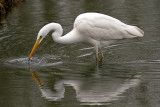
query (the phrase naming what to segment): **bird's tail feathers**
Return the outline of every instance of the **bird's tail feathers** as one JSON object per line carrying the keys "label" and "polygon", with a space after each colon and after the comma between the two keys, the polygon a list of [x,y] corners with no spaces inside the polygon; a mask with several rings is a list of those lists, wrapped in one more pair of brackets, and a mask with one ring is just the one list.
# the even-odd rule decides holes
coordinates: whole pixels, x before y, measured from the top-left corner
{"label": "bird's tail feathers", "polygon": [[126,31],[131,35],[133,36],[131,37],[143,37],[144,33],[145,32],[136,26],[129,26]]}

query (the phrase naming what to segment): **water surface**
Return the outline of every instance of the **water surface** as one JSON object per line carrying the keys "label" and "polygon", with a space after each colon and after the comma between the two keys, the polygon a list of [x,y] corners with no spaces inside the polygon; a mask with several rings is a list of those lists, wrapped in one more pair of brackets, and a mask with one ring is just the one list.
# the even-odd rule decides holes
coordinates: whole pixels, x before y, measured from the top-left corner
{"label": "water surface", "polygon": [[[160,51],[160,38],[159,40],[160,32],[160,12],[160,2],[157,0],[136,0],[132,1],[124,0],[82,0],[78,1],[72,0],[67,1],[63,0],[59,1],[53,0],[46,1],[42,0],[26,0],[25,2],[13,9],[1,27],[0,32],[0,91],[0,104],[4,107],[82,107],[94,106],[105,107],[126,107],[124,106],[133,107],[158,107],[160,104]],[[64,34],[70,31],[73,27],[73,23],[76,16],[85,12],[98,12],[110,15],[121,20],[126,23],[137,26],[144,30],[145,34],[143,38],[136,38],[128,40],[124,40],[123,42],[104,48],[103,50],[105,58],[103,62],[96,66],[94,50],[92,46],[82,43],[70,45],[64,45],[53,42],[51,36],[49,35],[44,39],[36,51],[31,60],[30,67],[28,64],[28,56],[33,46],[40,28],[46,24],[52,22],[60,23],[63,26]]]}

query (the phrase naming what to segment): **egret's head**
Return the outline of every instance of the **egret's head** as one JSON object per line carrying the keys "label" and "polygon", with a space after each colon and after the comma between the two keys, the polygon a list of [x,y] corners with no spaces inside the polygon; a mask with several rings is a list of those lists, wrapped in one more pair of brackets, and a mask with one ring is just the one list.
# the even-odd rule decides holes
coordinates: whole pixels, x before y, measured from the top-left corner
{"label": "egret's head", "polygon": [[46,36],[48,33],[52,31],[53,33],[54,31],[53,36],[54,34],[61,35],[62,35],[63,30],[62,29],[61,25],[57,23],[50,23],[46,25],[42,28],[41,29],[38,34],[37,39],[33,48],[29,56],[29,60],[30,59],[37,47]]}
{"label": "egret's head", "polygon": [[29,60],[30,59],[36,49],[41,42],[48,33],[48,31],[47,33],[44,27],[39,31],[37,38],[37,39],[35,43],[29,56]]}

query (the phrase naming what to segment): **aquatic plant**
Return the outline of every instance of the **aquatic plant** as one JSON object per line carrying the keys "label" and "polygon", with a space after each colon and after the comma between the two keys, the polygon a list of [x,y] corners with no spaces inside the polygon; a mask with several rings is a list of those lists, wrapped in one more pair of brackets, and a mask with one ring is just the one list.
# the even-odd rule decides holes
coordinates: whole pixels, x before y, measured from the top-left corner
{"label": "aquatic plant", "polygon": [[11,11],[13,7],[20,3],[24,1],[25,0],[0,0],[0,23],[6,18],[7,14]]}

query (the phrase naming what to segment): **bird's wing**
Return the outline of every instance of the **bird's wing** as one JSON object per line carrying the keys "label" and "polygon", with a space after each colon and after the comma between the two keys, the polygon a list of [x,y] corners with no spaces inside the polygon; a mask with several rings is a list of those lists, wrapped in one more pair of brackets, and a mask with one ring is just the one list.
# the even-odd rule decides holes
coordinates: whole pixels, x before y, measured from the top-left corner
{"label": "bird's wing", "polygon": [[118,39],[127,38],[131,38],[140,36],[141,38],[143,35],[143,31],[137,27],[135,26],[131,26],[123,23],[117,19],[114,18],[106,15],[95,13],[89,13],[87,14],[83,14],[77,17],[75,21],[74,26],[82,35],[93,38],[94,39],[103,41],[104,40]]}

